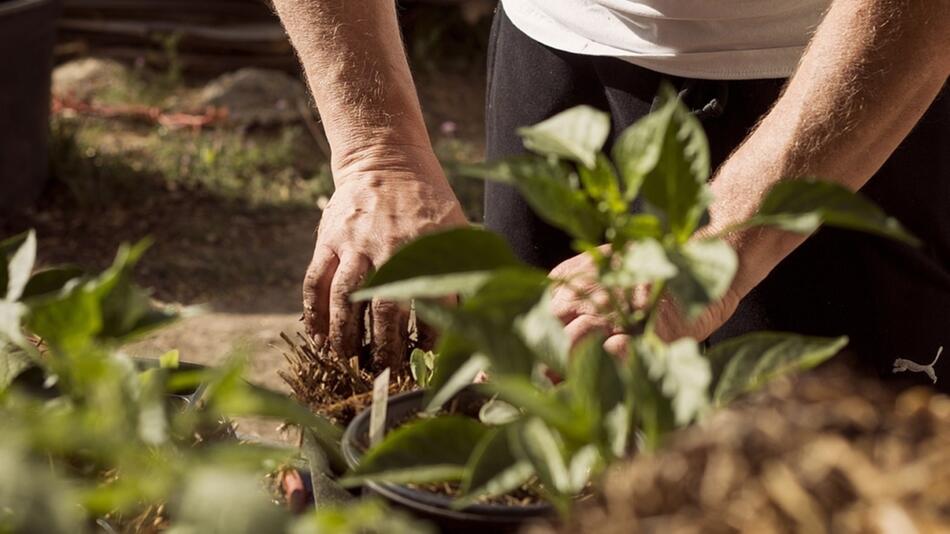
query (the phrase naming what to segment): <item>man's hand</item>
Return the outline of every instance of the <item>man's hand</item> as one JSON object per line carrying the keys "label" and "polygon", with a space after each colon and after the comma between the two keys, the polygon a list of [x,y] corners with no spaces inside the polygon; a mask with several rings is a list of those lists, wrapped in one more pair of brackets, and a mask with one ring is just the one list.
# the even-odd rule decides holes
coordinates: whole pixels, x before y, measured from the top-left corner
{"label": "man's hand", "polygon": [[[312,260],[304,284],[304,318],[307,330],[321,343],[327,340],[332,348],[345,357],[356,354],[362,335],[362,307],[348,299],[371,268],[379,268],[398,246],[424,232],[442,227],[466,223],[459,206],[434,155],[403,48],[397,22],[395,2],[355,2],[339,0],[274,0],[274,5],[302,62],[332,151],[331,165],[337,189],[323,215]],[[407,313],[390,302],[374,302],[371,307],[374,356],[377,366],[398,365],[404,349]]]}
{"label": "man's hand", "polygon": [[[565,326],[565,330],[573,346],[583,338],[592,333],[599,332],[610,338],[623,332],[605,312],[610,301],[610,297],[606,290],[596,283],[597,268],[590,254],[580,254],[564,261],[555,267],[549,275],[555,282],[551,303],[551,310]],[[608,244],[601,248],[606,252]]]}
{"label": "man's hand", "polygon": [[[711,223],[698,234],[715,235],[752,217],[769,189],[781,180],[804,176],[817,176],[853,189],[860,189],[886,161],[938,95],[950,75],[950,17],[946,16],[950,0],[834,0],[817,30],[798,67],[773,109],[760,121],[755,130],[718,170],[711,185],[714,201],[709,208]],[[756,228],[732,233],[725,238],[740,256],[739,268],[725,299],[715,304],[693,323],[684,321],[672,300],[661,300],[656,332],[667,341],[687,335],[698,340],[705,339],[730,317],[738,304],[785,257],[804,241],[806,237],[774,229]],[[576,319],[591,327],[571,326],[567,331],[574,337],[605,326],[607,321],[585,317],[590,308],[583,301],[566,295],[556,299],[556,312],[570,327]],[[554,270],[561,275],[582,270],[583,260],[572,258]]]}
{"label": "man's hand", "polygon": [[[354,171],[342,170],[336,177],[337,188],[322,216],[313,257],[303,284],[304,323],[308,333],[320,345],[326,340],[333,351],[343,356],[356,355],[362,341],[364,310],[362,303],[350,302],[350,294],[360,287],[370,269],[378,269],[400,245],[423,233],[440,228],[467,224],[461,208],[431,150],[413,150],[417,154],[406,153],[406,147],[400,147],[401,154],[358,162]],[[371,324],[364,326],[371,331],[373,359],[377,367],[398,366],[405,353],[408,325],[408,311],[389,301],[374,300],[370,307]]]}
{"label": "man's hand", "polygon": [[[604,346],[607,351],[620,357],[625,356],[628,338],[621,327],[608,311],[618,303],[637,309],[643,309],[649,301],[650,288],[646,285],[635,287],[631,294],[615,292],[612,304],[607,290],[596,283],[597,268],[591,256],[585,253],[565,260],[551,271],[550,278],[557,280],[552,298],[552,311],[565,325],[565,330],[573,346],[589,334],[598,333],[606,336]],[[684,337],[691,337],[698,340],[704,340],[723,324],[734,312],[739,302],[734,292],[729,291],[723,299],[710,305],[699,317],[689,320],[681,313],[673,299],[665,295],[661,297],[657,305],[655,326],[657,335],[668,342]],[[606,253],[608,245],[603,245],[602,250]]]}

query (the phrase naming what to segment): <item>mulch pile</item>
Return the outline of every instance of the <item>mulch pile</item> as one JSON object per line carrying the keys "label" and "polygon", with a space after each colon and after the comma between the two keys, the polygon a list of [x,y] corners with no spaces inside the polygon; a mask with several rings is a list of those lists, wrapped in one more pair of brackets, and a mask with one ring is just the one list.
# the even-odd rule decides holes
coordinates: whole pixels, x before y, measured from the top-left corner
{"label": "mulch pile", "polygon": [[[703,424],[674,436],[668,447],[656,455],[639,457],[607,474],[601,495],[578,511],[569,524],[559,527],[561,532],[606,534],[623,532],[666,533],[774,532],[843,533],[854,532],[911,533],[950,532],[950,397],[923,387],[898,391],[874,379],[857,376],[844,365],[836,364],[793,379],[777,381],[764,391],[717,414]],[[552,532],[555,527],[536,526],[528,529],[532,534]]]}

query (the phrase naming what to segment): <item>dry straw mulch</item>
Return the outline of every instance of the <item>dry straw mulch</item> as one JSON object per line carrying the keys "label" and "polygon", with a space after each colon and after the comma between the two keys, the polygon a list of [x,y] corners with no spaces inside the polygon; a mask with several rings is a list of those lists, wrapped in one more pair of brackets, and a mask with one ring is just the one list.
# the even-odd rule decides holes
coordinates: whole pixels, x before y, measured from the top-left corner
{"label": "dry straw mulch", "polygon": [[[371,359],[358,357],[344,358],[331,351],[327,346],[319,347],[307,336],[298,333],[296,339],[281,333],[286,346],[282,352],[290,369],[277,372],[291,388],[294,399],[314,412],[325,416],[342,425],[349,423],[358,413],[371,404],[374,374],[367,364]],[[390,395],[411,389],[416,386],[406,365],[391,371],[389,389]]]}
{"label": "dry straw mulch", "polygon": [[[773,383],[767,390],[716,414],[703,424],[676,435],[665,450],[655,455],[639,457],[609,473],[596,504],[582,507],[561,531],[575,533],[722,533],[731,532],[848,533],[852,532],[921,533],[950,532],[950,397],[922,387],[898,392],[871,378],[856,375],[845,365],[835,364],[796,378]],[[553,531],[549,526],[528,528],[532,534]]]}

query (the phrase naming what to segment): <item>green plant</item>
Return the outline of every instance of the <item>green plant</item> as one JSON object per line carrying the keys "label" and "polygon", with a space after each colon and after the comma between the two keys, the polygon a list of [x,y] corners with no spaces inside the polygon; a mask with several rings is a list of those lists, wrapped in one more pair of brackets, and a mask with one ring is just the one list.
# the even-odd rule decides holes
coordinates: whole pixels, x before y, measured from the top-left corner
{"label": "green plant", "polygon": [[[561,510],[610,464],[636,451],[656,450],[670,431],[702,418],[707,412],[783,373],[818,365],[846,345],[847,338],[812,338],[789,333],[756,332],[703,352],[697,340],[684,338],[665,343],[656,333],[657,304],[668,294],[691,319],[725,294],[739,265],[736,254],[721,237],[696,238],[708,205],[709,151],[700,123],[680,104],[671,88],[663,88],[658,110],[628,128],[614,144],[611,160],[601,152],[609,131],[608,115],[587,107],[576,107],[519,132],[533,154],[469,169],[469,174],[516,186],[539,215],[573,236],[575,249],[590,255],[598,267],[597,280],[610,298],[600,311],[631,339],[624,360],[608,355],[599,336],[588,337],[571,350],[562,326],[548,309],[552,284],[572,284],[571,280],[549,280],[546,273],[520,263],[501,237],[473,227],[426,235],[400,249],[353,298],[414,299],[419,316],[442,330],[434,372],[429,380],[428,413],[392,431],[381,443],[370,449],[347,481],[433,482],[447,479],[461,481],[461,507],[482,496],[502,494],[532,482]],[[914,243],[914,238],[864,198],[829,182],[802,179],[783,182],[765,197],[760,214],[745,226],[770,225],[806,234],[824,223],[872,232]],[[482,412],[481,421],[453,415],[435,415],[440,407],[485,368],[492,378],[480,388],[493,398]],[[632,306],[631,292],[638,287],[650,288],[647,306]],[[440,298],[456,293],[462,296],[459,306],[447,307]],[[630,204],[640,198],[647,210],[630,214]],[[552,382],[551,371],[564,379]]]}
{"label": "green plant", "polygon": [[324,475],[345,469],[338,448],[340,429],[283,396],[243,381],[243,358],[234,357],[219,368],[195,369],[180,367],[177,351],[170,351],[149,366],[123,355],[123,343],[176,320],[180,313],[154,306],[145,291],[132,284],[132,269],[149,244],[121,247],[112,266],[94,277],[69,267],[35,270],[36,238],[31,232],[0,242],[0,422],[0,532],[82,532],[90,530],[94,521],[127,531],[160,527],[177,532],[381,532],[393,524],[391,518],[383,525],[378,504],[330,507],[295,520],[265,492],[264,476],[295,457],[291,449],[238,442],[225,417],[247,415],[279,418],[299,425],[307,437],[307,458],[314,474],[324,485],[333,483]]}

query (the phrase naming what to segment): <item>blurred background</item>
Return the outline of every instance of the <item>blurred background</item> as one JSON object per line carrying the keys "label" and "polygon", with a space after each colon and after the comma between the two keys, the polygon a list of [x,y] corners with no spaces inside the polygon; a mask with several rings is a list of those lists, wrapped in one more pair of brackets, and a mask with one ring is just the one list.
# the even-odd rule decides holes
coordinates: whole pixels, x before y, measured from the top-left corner
{"label": "blurred background", "polygon": [[[286,389],[275,372],[281,362],[279,333],[299,330],[300,284],[310,256],[321,207],[332,193],[327,144],[293,50],[267,0],[0,0],[0,238],[31,228],[38,230],[40,265],[72,263],[91,270],[107,267],[118,245],[151,235],[155,242],[137,271],[138,280],[161,302],[185,305],[205,304],[208,310],[129,349],[149,357],[177,347],[184,361],[213,363],[236,347],[250,352],[254,380],[273,389]],[[483,100],[486,49],[494,0],[400,0],[397,4],[407,50],[434,146],[471,220],[481,221],[481,184],[454,176],[453,165],[478,161],[483,155]]]}

